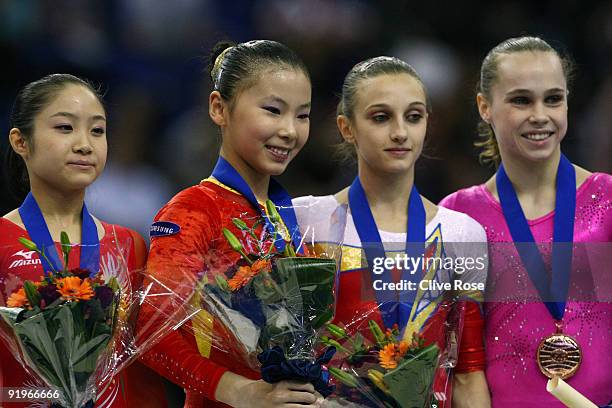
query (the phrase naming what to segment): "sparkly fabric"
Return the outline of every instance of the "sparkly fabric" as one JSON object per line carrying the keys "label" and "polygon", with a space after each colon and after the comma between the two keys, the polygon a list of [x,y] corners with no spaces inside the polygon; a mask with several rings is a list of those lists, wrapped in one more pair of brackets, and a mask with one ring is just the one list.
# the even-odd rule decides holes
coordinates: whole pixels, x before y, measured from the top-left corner
{"label": "sparkly fabric", "polygon": [[[188,298],[203,271],[224,271],[239,261],[240,255],[231,248],[223,236],[222,229],[227,227],[240,239],[247,253],[256,253],[256,241],[244,231],[238,230],[231,220],[235,217],[242,219],[249,225],[260,219],[260,213],[241,195],[217,182],[206,180],[200,184],[182,191],[160,210],[155,220],[176,223],[181,231],[173,235],[156,237],[152,239],[147,266],[148,272],[184,299]],[[221,376],[228,370],[252,379],[259,379],[259,373],[249,369],[234,356],[219,349],[215,342],[225,335],[220,325],[207,314],[200,319],[187,322],[180,329],[170,332],[142,358],[144,362],[162,375],[185,389],[187,397],[185,407],[225,406],[214,401],[215,391]],[[157,314],[150,306],[144,304],[139,317],[139,326],[143,331],[145,326],[155,328],[165,318]],[[260,225],[255,232],[259,237],[263,233]],[[204,325],[198,330],[193,329],[194,325]],[[200,334],[210,329],[210,335]],[[157,305],[164,310],[164,305]]]}
{"label": "sparkly fabric", "polygon": [[[546,391],[546,377],[540,372],[535,359],[537,347],[542,339],[555,332],[554,321],[543,303],[539,302],[536,292],[516,252],[509,249],[514,245],[495,244],[511,242],[511,237],[499,203],[482,184],[459,191],[445,198],[440,204],[471,216],[485,227],[490,247],[491,265],[488,277],[487,298],[495,301],[485,303],[487,378],[492,396],[493,408],[520,407],[560,407],[564,406]],[[595,172],[577,189],[574,243],[591,243],[589,247],[581,246],[574,253],[568,300],[563,320],[563,332],[576,338],[583,350],[583,360],[578,372],[566,381],[599,406],[608,403],[612,397],[612,303],[592,301],[598,293],[610,292],[609,267],[592,268],[592,276],[583,272],[588,256],[585,252],[599,243],[609,243],[612,239],[612,176]],[[548,265],[550,260],[554,212],[528,222],[537,243],[544,243],[540,249]],[[517,301],[518,293],[522,298]]]}
{"label": "sparkly fabric", "polygon": [[[24,279],[37,280],[44,274],[37,255],[28,253],[18,241],[19,236],[29,238],[28,232],[5,218],[0,218],[0,305]],[[140,406],[147,400],[147,406],[166,407],[161,379],[155,374],[139,364],[130,367],[113,379],[110,386],[99,396],[95,406],[116,408],[134,406]],[[132,271],[143,266],[146,255],[146,247],[143,240],[137,233],[121,226],[102,223],[105,233],[100,243],[102,248],[101,261],[103,272],[110,261],[109,252],[119,248],[124,248],[130,252],[122,255],[127,256],[128,269]],[[31,378],[11,354],[4,344],[0,343],[0,387],[20,387],[35,386],[35,380]],[[130,277],[119,275],[118,279],[124,287],[135,287],[139,285],[138,275],[130,273]],[[70,253],[69,268],[78,267],[80,249],[77,245]],[[3,402],[3,406],[13,408],[30,406],[30,403]],[[148,392],[147,398],[143,398],[142,389],[146,386],[151,386],[153,391]],[[60,251],[60,244],[56,243],[57,250]]]}
{"label": "sparkly fabric", "polygon": [[[331,256],[335,250],[331,247],[331,243],[342,243],[337,249],[341,251],[341,268],[336,287],[336,307],[334,321],[348,327],[352,331],[359,331],[369,337],[367,321],[373,318],[383,328],[383,324],[377,305],[375,292],[372,287],[372,274],[364,268],[365,256],[350,212],[343,211],[333,196],[314,197],[308,196],[292,200],[306,242],[315,247],[316,252],[326,252]],[[486,237],[483,228],[471,218],[460,213],[440,207],[438,212],[426,226],[427,246],[435,251],[453,251],[455,256],[474,257],[479,255],[472,253],[459,253],[479,249],[486,251]],[[462,302],[458,307],[465,311],[464,318],[467,326],[477,328],[468,332],[466,340],[462,339],[458,365],[461,372],[484,370],[484,349],[480,327],[484,324],[478,303],[472,301]],[[449,304],[442,301],[443,293],[438,293],[435,298],[424,296],[417,309],[421,312],[415,320],[410,323],[407,330],[419,331],[428,342],[437,341],[443,349],[446,337],[445,325],[450,309]],[[406,233],[398,233],[379,231],[388,256],[392,257],[403,250],[406,237]],[[439,372],[434,389],[440,392],[447,391],[447,406],[450,406],[450,390],[446,387],[447,376],[445,372]],[[468,280],[484,282],[486,278],[486,269],[477,276],[471,276],[467,273],[461,278]],[[445,281],[449,278],[437,273],[431,279],[438,281]],[[368,318],[355,325],[354,320],[368,315]],[[481,243],[475,246],[471,244],[452,246],[456,243]],[[482,294],[470,294],[477,299]]]}

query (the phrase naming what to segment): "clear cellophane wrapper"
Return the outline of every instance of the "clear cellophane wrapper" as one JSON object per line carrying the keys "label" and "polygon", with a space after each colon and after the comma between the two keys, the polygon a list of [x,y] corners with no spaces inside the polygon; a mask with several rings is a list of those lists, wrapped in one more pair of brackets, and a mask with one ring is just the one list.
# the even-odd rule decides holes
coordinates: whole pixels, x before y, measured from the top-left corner
{"label": "clear cellophane wrapper", "polygon": [[[216,354],[215,359],[235,371],[237,367],[246,367],[256,372],[262,370],[259,356],[277,346],[282,350],[282,359],[315,361],[327,346],[336,346],[336,354],[327,366],[337,390],[325,399],[329,405],[355,404],[359,406],[412,406],[378,387],[368,375],[369,370],[379,370],[393,391],[419,384],[419,391],[411,402],[442,406],[450,402],[453,368],[457,363],[465,301],[482,301],[482,291],[442,290],[439,285],[459,280],[465,283],[483,283],[487,271],[461,270],[434,267],[422,270],[422,280],[438,283],[418,291],[405,328],[385,327],[381,319],[371,271],[362,267],[366,262],[361,249],[346,242],[347,205],[338,205],[329,212],[321,212],[316,205],[303,205],[295,208],[303,235],[295,257],[273,247],[273,243],[288,239],[282,232],[276,234],[263,231],[261,217],[244,216],[228,227],[239,243],[241,253],[230,245],[227,237],[222,235],[207,241],[209,249],[205,253],[175,250],[171,270],[158,265],[146,271],[142,300],[153,316],[140,323],[139,335],[145,349],[173,330],[186,330],[192,334],[202,357]],[[370,321],[376,323],[384,335],[390,329],[397,345],[403,340],[409,347],[395,370],[381,368],[377,355],[387,344],[378,343],[372,333]],[[434,237],[425,246],[425,257],[460,257],[486,255],[486,243],[464,244],[445,243]],[[363,284],[351,288],[342,287],[346,265],[356,258],[360,265],[350,272]],[[369,356],[361,361],[352,358],[355,340],[367,349]],[[402,252],[406,243],[384,243],[388,257]],[[345,338],[334,338],[327,324],[330,320],[347,333]],[[351,387],[333,375],[338,369],[352,377]]]}
{"label": "clear cellophane wrapper", "polygon": [[141,347],[148,348],[173,330],[186,330],[192,334],[201,356],[209,358],[213,354],[216,361],[237,372],[245,368],[260,373],[263,359],[288,361],[290,365],[306,362],[316,365],[321,351],[319,336],[334,314],[334,282],[337,265],[333,252],[314,255],[300,240],[297,246],[292,244],[284,224],[275,222],[275,229],[265,229],[263,217],[243,214],[226,227],[231,235],[224,233],[206,241],[209,249],[204,253],[178,253],[179,260],[173,260],[171,270],[161,265],[150,265],[145,274],[142,300],[149,317],[139,322],[139,339]]}
{"label": "clear cellophane wrapper", "polygon": [[[100,246],[100,269],[97,273],[78,269],[78,254],[82,246],[72,244],[68,258],[70,267],[41,276],[21,276],[11,273],[11,265],[2,274],[0,302],[0,335],[6,353],[11,353],[27,373],[28,383],[19,386],[46,388],[48,400],[65,407],[81,407],[108,391],[112,379],[131,361],[139,355],[135,337],[135,325],[141,298],[140,288],[141,271],[129,270],[128,265],[133,246],[132,237],[121,239],[115,233],[115,238]],[[23,248],[24,262],[40,263],[39,256],[29,249]],[[49,253],[56,248],[46,248],[44,253]],[[22,262],[17,258],[12,262]],[[19,248],[13,245],[10,249]]]}
{"label": "clear cellophane wrapper", "polygon": [[[440,229],[435,229],[424,244],[422,264],[416,271],[415,285],[411,289],[404,287],[381,293],[381,276],[368,268],[364,247],[373,243],[361,243],[351,225],[346,225],[348,206],[340,204],[325,214],[318,210],[316,197],[310,206],[301,209],[302,219],[308,219],[311,233],[304,233],[307,244],[315,253],[332,251],[339,262],[336,284],[337,307],[334,319],[322,336],[322,344],[335,346],[338,351],[328,366],[337,389],[325,401],[325,406],[406,407],[450,407],[454,368],[457,364],[466,305],[467,301],[482,302],[488,262],[486,242],[470,243],[443,242]],[[385,256],[390,259],[403,258],[406,252],[406,242],[384,242]],[[391,312],[395,309],[404,316],[402,327],[396,326],[386,327],[381,311]],[[334,234],[316,234],[335,222],[346,223],[340,227],[342,240],[333,239]],[[402,282],[402,262],[394,264],[391,275],[394,282]],[[478,259],[482,265],[466,265],[465,259]]]}
{"label": "clear cellophane wrapper", "polygon": [[410,335],[407,328],[402,332],[397,328],[386,329],[380,321],[378,308],[354,317],[352,321],[346,323],[337,321],[324,336],[324,344],[335,345],[338,351],[328,366],[336,385],[336,390],[326,401],[326,406],[404,407],[442,407],[450,399],[453,370],[457,362],[462,323],[464,303],[448,299],[441,302],[426,323]]}

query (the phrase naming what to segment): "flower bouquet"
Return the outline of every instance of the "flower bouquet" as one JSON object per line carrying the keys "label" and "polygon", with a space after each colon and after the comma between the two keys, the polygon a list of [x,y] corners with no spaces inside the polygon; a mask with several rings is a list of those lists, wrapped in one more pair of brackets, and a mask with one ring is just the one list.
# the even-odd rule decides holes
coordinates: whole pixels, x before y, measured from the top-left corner
{"label": "flower bouquet", "polygon": [[418,408],[439,406],[431,391],[441,352],[436,343],[426,344],[424,337],[414,332],[411,343],[399,338],[399,331],[397,325],[383,332],[375,320],[370,320],[368,323],[374,343],[370,342],[359,332],[350,337],[344,328],[332,324],[328,325],[328,336],[322,337],[323,343],[337,348],[343,356],[340,360],[339,367],[329,367],[330,374],[341,384],[334,395],[363,406],[399,408]]}
{"label": "flower bouquet", "polygon": [[[54,270],[36,281],[27,280],[7,298],[6,307],[0,307],[0,326],[2,337],[7,340],[15,355],[40,379],[58,395],[57,402],[65,407],[93,406],[97,382],[108,373],[107,361],[115,335],[119,315],[127,313],[126,299],[115,276],[104,279],[103,273],[92,275],[88,270],[67,268],[71,247],[67,234],[61,233],[61,246],[65,265],[62,270]],[[31,241],[23,237],[18,240],[26,248],[39,254],[40,258],[46,258],[45,251],[39,248]]]}
{"label": "flower bouquet", "polygon": [[[262,378],[272,383],[284,380],[299,380],[312,382],[320,393],[325,395],[331,392],[327,384],[329,377],[322,366],[333,354],[333,350],[329,350],[321,356],[316,356],[316,343],[320,332],[332,317],[334,300],[333,292],[336,263],[333,259],[318,258],[297,254],[274,204],[269,199],[266,206],[270,227],[262,228],[263,220],[261,216],[254,220],[232,218],[232,231],[228,228],[222,228],[224,243],[220,243],[218,247],[230,247],[232,252],[240,255],[240,260],[216,264],[217,256],[206,265],[197,283],[187,296],[188,291],[183,288],[174,288],[175,304],[182,308],[181,313],[175,313],[171,319],[178,322],[176,326],[190,318],[196,342],[205,342],[217,352],[227,353],[228,360],[261,372]],[[195,317],[206,315],[203,322],[197,323]]]}

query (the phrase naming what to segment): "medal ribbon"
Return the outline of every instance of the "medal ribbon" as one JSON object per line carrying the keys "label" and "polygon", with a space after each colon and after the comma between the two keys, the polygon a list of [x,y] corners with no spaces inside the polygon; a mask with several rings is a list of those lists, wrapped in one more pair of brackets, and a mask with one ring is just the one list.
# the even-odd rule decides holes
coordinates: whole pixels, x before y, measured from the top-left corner
{"label": "medal ribbon", "polygon": [[541,298],[552,316],[559,321],[563,318],[568,289],[572,258],[572,249],[576,203],[576,178],[575,169],[562,153],[557,171],[553,240],[552,263],[552,275],[549,283],[543,258],[538,249],[515,191],[502,165],[497,172],[496,181],[500,201],[505,219],[522,261],[534,285],[537,289]]}
{"label": "medal ribbon", "polygon": [[[25,227],[31,239],[45,255],[49,262],[44,257],[40,257],[45,274],[49,274],[54,270],[59,271],[63,269],[58,252],[56,248],[39,206],[31,192],[30,192],[18,210]],[[82,233],[80,249],[80,268],[90,271],[90,277],[94,276],[98,273],[100,266],[100,245],[97,228],[94,221],[85,204],[83,204],[82,213]]]}
{"label": "medal ribbon", "polygon": [[[273,234],[276,228],[269,219],[265,211],[258,202],[254,193],[248,184],[229,162],[220,156],[211,175],[220,182],[237,191],[247,199],[254,207],[258,209],[264,219],[267,230]],[[270,178],[268,193],[268,197],[275,205],[288,231],[295,249],[299,252],[303,254],[303,249],[300,245],[301,241],[301,236],[295,212],[293,208],[291,198],[287,191],[274,179]],[[275,243],[278,252],[284,251],[286,242],[282,239],[277,239]]]}
{"label": "medal ribbon", "polygon": [[[349,205],[355,226],[364,250],[370,271],[374,277],[373,267],[375,258],[386,259],[385,250],[364,190],[358,177],[356,177],[349,189]],[[397,291],[381,290],[375,292],[385,327],[390,328],[397,323],[401,331],[406,326],[417,291],[404,291],[398,294]],[[413,185],[407,207],[408,216],[405,251],[410,258],[422,258],[424,252],[425,234],[425,211],[422,200],[415,185]],[[401,275],[401,279],[418,284],[421,279],[421,271],[411,271],[404,269]],[[383,283],[393,283],[392,272],[383,267],[383,273],[379,275]]]}

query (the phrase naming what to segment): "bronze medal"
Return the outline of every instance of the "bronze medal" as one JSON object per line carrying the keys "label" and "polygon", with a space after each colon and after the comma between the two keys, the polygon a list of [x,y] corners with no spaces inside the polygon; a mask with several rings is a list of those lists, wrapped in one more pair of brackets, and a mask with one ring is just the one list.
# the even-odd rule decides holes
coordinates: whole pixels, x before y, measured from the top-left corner
{"label": "bronze medal", "polygon": [[543,339],[540,343],[537,349],[537,363],[542,373],[549,378],[558,377],[562,379],[566,379],[574,375],[580,366],[582,358],[582,352],[580,346],[574,338],[561,332],[559,323],[557,323],[558,332]]}

